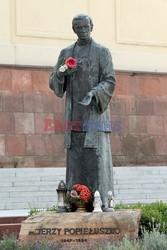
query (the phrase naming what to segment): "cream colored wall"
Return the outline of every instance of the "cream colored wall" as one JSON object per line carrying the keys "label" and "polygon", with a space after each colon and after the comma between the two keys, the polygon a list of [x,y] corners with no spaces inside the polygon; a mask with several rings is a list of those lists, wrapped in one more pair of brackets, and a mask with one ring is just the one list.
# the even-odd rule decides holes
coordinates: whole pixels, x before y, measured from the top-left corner
{"label": "cream colored wall", "polygon": [[86,13],[91,15],[94,23],[94,29],[92,35],[94,39],[110,48],[112,52],[115,69],[120,70],[127,70],[161,72],[166,72],[167,68],[166,64],[167,60],[167,34],[166,30],[167,22],[167,1],[163,0],[70,0],[0,0],[0,64],[7,64],[30,65],[37,65],[50,66],[54,65],[60,50],[74,42],[76,38],[71,28],[71,21],[74,15],[81,13]]}

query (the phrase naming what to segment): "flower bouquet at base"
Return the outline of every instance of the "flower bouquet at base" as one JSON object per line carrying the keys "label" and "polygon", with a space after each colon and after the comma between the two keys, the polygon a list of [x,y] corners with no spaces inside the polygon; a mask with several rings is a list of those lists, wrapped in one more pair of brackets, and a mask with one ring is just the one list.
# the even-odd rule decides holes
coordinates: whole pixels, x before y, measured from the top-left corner
{"label": "flower bouquet at base", "polygon": [[67,194],[65,199],[65,203],[72,209],[69,210],[73,211],[77,210],[77,212],[86,212],[86,207],[90,207],[93,201],[93,194],[91,190],[91,189],[84,185],[79,184],[75,184]]}

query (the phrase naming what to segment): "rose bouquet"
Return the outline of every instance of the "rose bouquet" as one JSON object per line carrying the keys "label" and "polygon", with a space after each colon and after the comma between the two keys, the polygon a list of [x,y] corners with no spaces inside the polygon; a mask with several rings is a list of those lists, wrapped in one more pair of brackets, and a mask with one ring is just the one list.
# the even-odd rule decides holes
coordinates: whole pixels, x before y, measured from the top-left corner
{"label": "rose bouquet", "polygon": [[65,72],[66,70],[75,68],[77,64],[76,60],[72,57],[68,57],[66,60],[64,59],[62,64],[59,68],[60,73],[61,72]]}
{"label": "rose bouquet", "polygon": [[73,186],[70,192],[66,195],[65,202],[68,204],[75,204],[75,206],[78,202],[87,203],[91,200],[93,195],[91,191],[88,187],[84,185],[77,184]]}

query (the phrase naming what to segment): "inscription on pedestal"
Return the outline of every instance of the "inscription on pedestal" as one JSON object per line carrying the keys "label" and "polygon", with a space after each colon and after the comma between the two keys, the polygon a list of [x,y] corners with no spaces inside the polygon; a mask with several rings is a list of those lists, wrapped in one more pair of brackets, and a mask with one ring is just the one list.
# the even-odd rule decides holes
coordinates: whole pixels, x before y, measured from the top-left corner
{"label": "inscription on pedestal", "polygon": [[59,228],[38,228],[34,230],[36,231],[29,231],[29,235],[89,235],[106,234],[119,234],[121,232],[119,228],[105,228],[101,227],[103,228],[63,228],[65,229]]}
{"label": "inscription on pedestal", "polygon": [[116,211],[111,213],[65,213],[61,214],[59,213],[49,212],[39,213],[34,216],[30,217],[22,223],[19,238],[20,242],[25,242],[23,243],[47,240],[54,243],[61,245],[61,249],[68,249],[69,246],[82,247],[90,246],[94,244],[99,244],[106,240],[113,241],[117,241],[123,238],[127,233],[130,238],[136,238],[138,234],[139,221],[141,216],[141,210],[124,210],[120,211]]}

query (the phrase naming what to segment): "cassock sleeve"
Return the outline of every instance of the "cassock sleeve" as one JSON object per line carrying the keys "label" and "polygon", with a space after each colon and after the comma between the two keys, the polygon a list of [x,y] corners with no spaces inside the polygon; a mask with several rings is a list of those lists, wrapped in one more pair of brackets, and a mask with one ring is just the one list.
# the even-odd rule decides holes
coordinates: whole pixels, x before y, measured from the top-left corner
{"label": "cassock sleeve", "polygon": [[100,81],[97,86],[92,89],[93,93],[93,98],[98,108],[98,110],[101,114],[102,113],[106,110],[114,91],[116,83],[115,79],[115,75],[113,67],[112,59],[110,51],[106,48],[103,47],[103,49],[101,49],[100,58],[100,78],[99,76]]}
{"label": "cassock sleeve", "polygon": [[66,77],[59,77],[58,74],[59,67],[60,67],[64,58],[63,54],[64,56],[63,50],[62,50],[59,56],[58,61],[54,68],[49,80],[49,85],[50,87],[58,97],[63,97],[64,93],[66,89]]}
{"label": "cassock sleeve", "polygon": [[87,106],[88,105],[92,102],[97,106],[98,110],[99,113],[103,113],[106,110],[114,91],[116,82],[115,79],[115,75],[113,67],[112,59],[110,51],[106,48],[105,47],[101,47],[99,58],[100,63],[99,64],[99,82],[85,97],[80,104]]}

